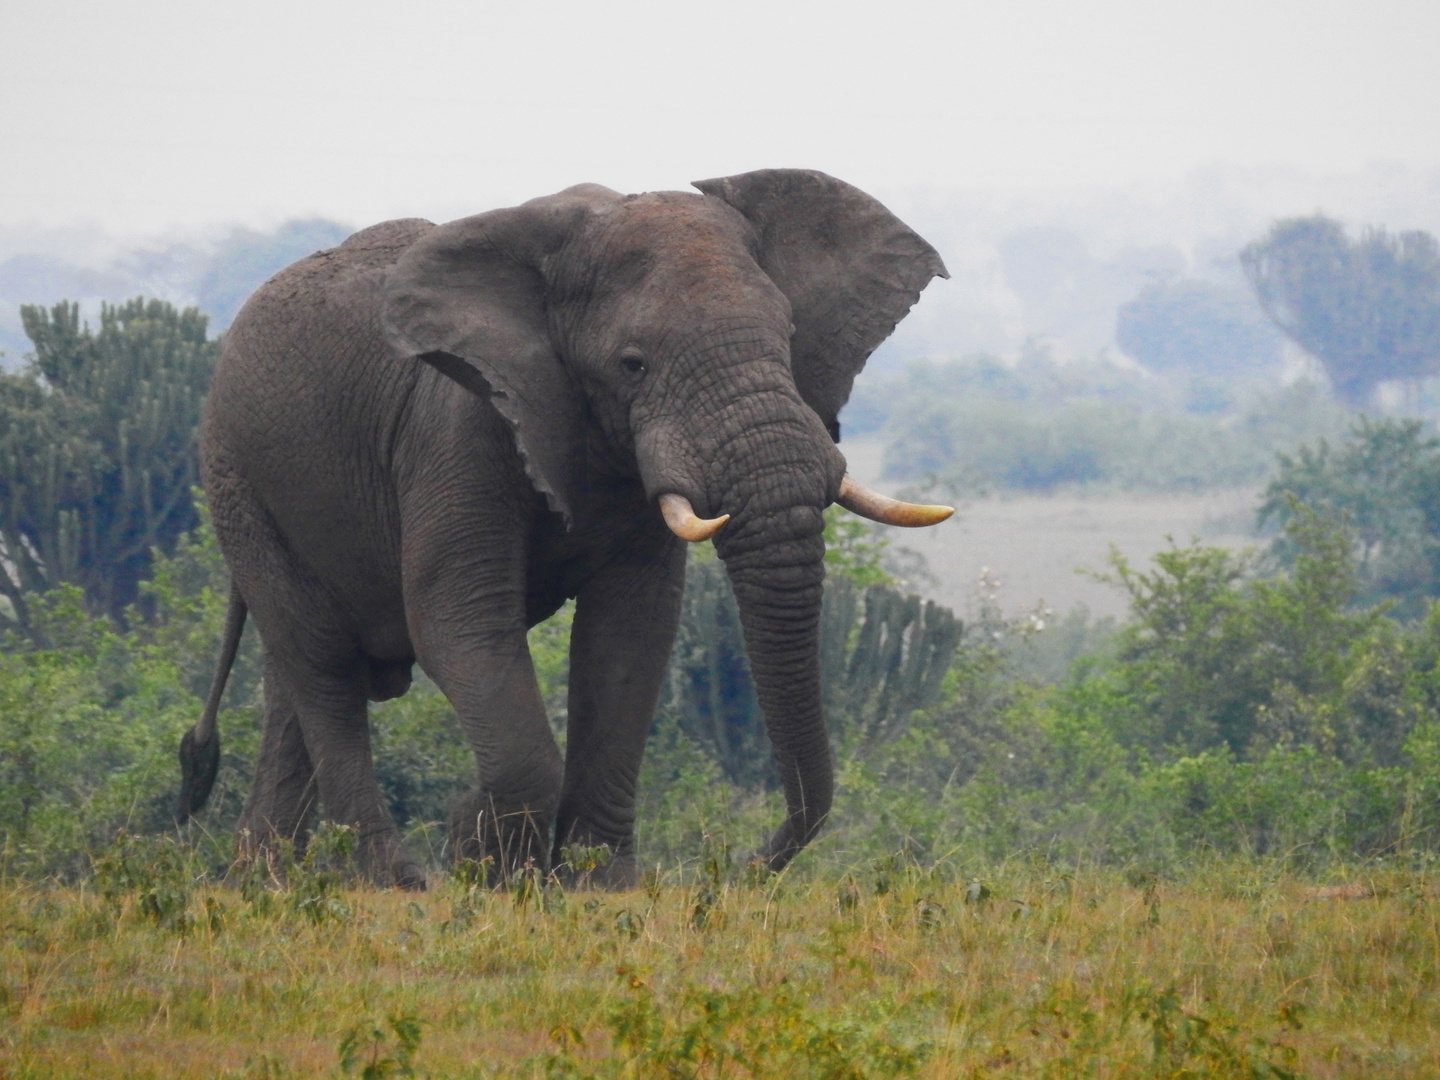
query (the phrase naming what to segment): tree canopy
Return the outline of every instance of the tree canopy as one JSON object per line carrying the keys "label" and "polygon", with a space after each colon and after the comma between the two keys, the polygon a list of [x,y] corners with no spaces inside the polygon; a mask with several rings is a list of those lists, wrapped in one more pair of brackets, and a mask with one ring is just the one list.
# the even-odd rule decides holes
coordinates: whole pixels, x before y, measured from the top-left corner
{"label": "tree canopy", "polygon": [[1382,229],[1366,229],[1358,242],[1351,242],[1340,223],[1321,215],[1277,221],[1265,237],[1253,242],[1240,252],[1241,265],[1264,311],[1285,334],[1322,363],[1339,397],[1356,404],[1364,404],[1379,383],[1389,380],[1413,380],[1440,373],[1440,247],[1432,235],[1418,230],[1391,235]]}
{"label": "tree canopy", "polygon": [[197,427],[218,354],[218,342],[206,339],[207,318],[194,308],[178,310],[167,302],[137,298],[123,304],[102,306],[98,330],[81,321],[77,303],[22,307],[23,326],[36,349],[22,373],[0,375],[0,593],[9,603],[0,607],[0,619],[19,629],[29,630],[27,597],[69,583],[80,587],[94,612],[117,614],[134,601],[155,547],[166,551],[198,521],[190,493],[198,481]]}
{"label": "tree canopy", "polygon": [[[1432,600],[1440,596],[1440,441],[1427,434],[1420,420],[1370,420],[1361,418],[1346,439],[1334,445],[1322,438],[1316,445],[1302,445],[1294,455],[1280,454],[1278,473],[1265,492],[1259,514],[1261,522],[1286,526],[1307,507],[1323,510],[1343,519],[1353,539],[1359,597],[1367,602],[1392,601],[1398,616],[1412,618],[1423,614]],[[1271,554],[1281,567],[1293,567],[1297,553],[1288,532],[1272,543]]]}
{"label": "tree canopy", "polygon": [[1116,311],[1116,343],[1129,355],[1154,372],[1220,376],[1261,374],[1278,365],[1281,357],[1281,339],[1243,290],[1202,280],[1184,279],[1152,282]]}

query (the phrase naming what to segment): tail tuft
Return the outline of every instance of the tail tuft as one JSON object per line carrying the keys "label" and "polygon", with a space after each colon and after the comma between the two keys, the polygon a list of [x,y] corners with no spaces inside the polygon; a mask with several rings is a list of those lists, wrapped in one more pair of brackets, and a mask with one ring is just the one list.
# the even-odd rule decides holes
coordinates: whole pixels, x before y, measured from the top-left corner
{"label": "tail tuft", "polygon": [[175,816],[176,825],[182,824],[206,805],[217,777],[220,759],[220,740],[218,730],[204,743],[197,743],[196,729],[192,727],[183,737],[179,749],[179,757],[182,773],[181,788]]}

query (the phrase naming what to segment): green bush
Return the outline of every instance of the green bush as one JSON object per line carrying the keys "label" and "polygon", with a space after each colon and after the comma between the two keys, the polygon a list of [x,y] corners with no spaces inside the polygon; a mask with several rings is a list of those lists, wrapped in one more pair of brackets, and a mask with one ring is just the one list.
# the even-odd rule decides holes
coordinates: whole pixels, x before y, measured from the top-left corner
{"label": "green bush", "polygon": [[[1322,508],[1344,517],[1354,536],[1358,591],[1366,601],[1392,600],[1397,615],[1410,619],[1422,614],[1430,601],[1440,595],[1440,442],[1418,421],[1359,418],[1343,441],[1333,445],[1323,438],[1313,445],[1303,445],[1292,455],[1280,454],[1278,473],[1265,492],[1259,513],[1261,523],[1283,526],[1296,514],[1296,507]],[[1283,534],[1271,546],[1269,553],[1279,568],[1294,565],[1296,546]]]}
{"label": "green bush", "polygon": [[920,858],[999,860],[1026,852],[1064,861],[1114,860],[1168,868],[1208,852],[1282,858],[1302,865],[1393,855],[1418,856],[1440,850],[1440,665],[1440,607],[1423,624],[1399,625],[1376,609],[1350,609],[1354,569],[1349,536],[1331,520],[1310,512],[1294,518],[1288,532],[1298,554],[1291,574],[1256,580],[1248,560],[1229,551],[1195,546],[1161,553],[1149,572],[1115,560],[1115,581],[1131,595],[1131,616],[1106,655],[1082,658],[1060,686],[1027,685],[1014,677],[1010,656],[993,634],[1021,632],[1020,623],[969,636],[963,641],[946,702],[912,718],[903,736],[871,754],[842,760],[832,845],[863,861],[900,848]]}
{"label": "green bush", "polygon": [[[1198,546],[1163,551],[1148,570],[1115,559],[1111,578],[1129,595],[1131,614],[1102,651],[1081,654],[1060,682],[1027,681],[1017,661],[1043,634],[1038,616],[1008,619],[986,602],[965,623],[881,584],[863,586],[837,572],[826,600],[826,685],[838,763],[837,797],[829,828],[796,873],[827,859],[854,867],[960,867],[1023,855],[1069,863],[1104,861],[1165,870],[1214,852],[1281,859],[1300,866],[1375,857],[1429,859],[1440,849],[1440,606],[1413,624],[1352,602],[1359,571],[1352,534],[1331,516],[1296,508],[1285,534],[1295,553],[1291,570],[1264,578],[1252,557]],[[144,591],[154,615],[147,621],[134,612],[128,631],[89,613],[73,585],[32,600],[47,648],[13,636],[0,658],[0,840],[9,873],[81,875],[121,830],[131,837],[168,832],[176,782],[175,745],[199,711],[223,620],[225,581],[212,533],[204,527],[160,558]],[[722,748],[672,696],[656,722],[640,782],[640,858],[648,868],[713,864],[735,874],[784,812],[760,767],[769,757],[757,716],[747,715],[748,745],[730,735]],[[377,771],[396,818],[414,833],[426,832],[473,779],[473,761],[453,712],[435,687],[421,678],[408,696],[374,709]],[[199,866],[225,859],[258,742],[256,645],[247,641],[224,717],[225,751],[214,807],[179,840],[201,843]],[[557,724],[562,725],[567,611],[533,633],[537,670]],[[722,566],[701,561],[690,585],[724,599]],[[671,685],[694,686],[693,656],[680,649]],[[710,617],[692,598],[686,613],[693,645]]]}
{"label": "green bush", "polygon": [[170,819],[176,741],[198,714],[200,701],[184,687],[179,668],[163,651],[116,632],[107,620],[87,616],[79,589],[69,585],[35,601],[34,613],[62,644],[48,650],[8,651],[0,659],[0,840],[13,869],[72,874],[85,868],[86,852],[122,828],[145,832],[164,828]]}

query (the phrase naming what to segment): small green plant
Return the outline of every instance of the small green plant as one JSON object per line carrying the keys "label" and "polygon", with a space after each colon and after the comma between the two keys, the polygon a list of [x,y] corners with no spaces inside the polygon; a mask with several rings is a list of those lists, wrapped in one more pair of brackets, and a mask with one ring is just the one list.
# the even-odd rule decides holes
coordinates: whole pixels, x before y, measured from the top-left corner
{"label": "small green plant", "polygon": [[533,905],[540,910],[544,910],[546,883],[539,867],[532,859],[528,859],[512,876],[509,883],[513,902],[517,909],[524,911]]}
{"label": "small green plant", "polygon": [[494,864],[493,857],[487,856],[482,859],[460,858],[455,860],[451,869],[451,880],[466,890],[485,890],[489,885]]}
{"label": "small green plant", "polygon": [[613,852],[610,846],[606,844],[591,846],[575,843],[561,848],[562,870],[568,871],[573,880],[575,886],[584,888],[590,884],[596,872],[609,865],[613,857]]}
{"label": "small green plant", "polygon": [[413,1059],[421,1043],[421,1024],[414,1016],[392,1016],[387,1018],[384,1026],[377,1022],[367,1022],[352,1028],[341,1038],[338,1048],[341,1069],[347,1075],[357,1075],[363,1080],[385,1080],[392,1077],[410,1078],[415,1076]]}
{"label": "small green plant", "polygon": [[644,917],[628,909],[622,909],[615,917],[615,928],[618,935],[632,941],[637,940],[640,936],[644,929]]}
{"label": "small green plant", "polygon": [[237,865],[231,876],[239,883],[241,896],[254,916],[267,917],[282,909],[302,916],[315,926],[328,921],[341,921],[350,917],[352,909],[341,897],[345,880],[358,840],[354,827],[322,822],[311,838],[304,855],[296,859],[294,846],[288,839],[282,839],[254,848]]}
{"label": "small green plant", "polygon": [[[1153,1070],[1159,1076],[1201,1076],[1218,1080],[1302,1080],[1301,1075],[1289,1067],[1295,1055],[1289,1046],[1257,1044],[1249,1049],[1235,1045],[1236,1028],[1184,1010],[1175,987],[1157,993],[1145,987],[1135,989],[1127,1003],[1127,1011],[1150,1027]],[[1276,1055],[1287,1059],[1283,1065],[1271,1060]]]}
{"label": "small green plant", "polygon": [[344,870],[349,865],[358,844],[358,834],[353,826],[323,822],[312,837],[303,858],[297,861],[291,855],[285,868],[289,908],[314,924],[348,919],[353,911],[341,897]]}
{"label": "small green plant", "polygon": [[136,898],[135,911],[138,916],[161,928],[187,932],[196,922],[189,911],[195,875],[191,853],[170,836],[143,837],[121,830],[108,848],[94,857],[94,870],[98,891],[106,901],[118,906],[124,897],[132,896]]}
{"label": "small green plant", "polygon": [[978,910],[982,910],[993,897],[994,893],[988,884],[978,879],[973,879],[966,887],[964,898],[966,904],[974,907]]}
{"label": "small green plant", "polygon": [[572,1080],[601,1080],[637,1076],[725,1077],[735,1075],[855,1080],[916,1075],[931,1047],[893,1040],[881,1030],[829,1023],[809,1011],[801,999],[784,987],[719,990],[688,985],[669,998],[660,997],[645,974],[624,965],[617,970],[627,996],[607,1017],[614,1053],[593,1067],[574,1052],[584,1041],[577,1029],[562,1026],[551,1033],[559,1049],[540,1060],[547,1076]]}

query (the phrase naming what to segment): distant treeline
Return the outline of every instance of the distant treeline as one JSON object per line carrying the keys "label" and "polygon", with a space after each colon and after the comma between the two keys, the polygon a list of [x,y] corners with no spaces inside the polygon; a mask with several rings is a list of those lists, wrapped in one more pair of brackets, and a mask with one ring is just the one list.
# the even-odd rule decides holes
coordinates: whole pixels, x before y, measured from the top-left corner
{"label": "distant treeline", "polygon": [[1290,451],[1303,442],[1344,435],[1350,415],[1316,383],[1303,380],[1286,387],[1199,380],[1180,382],[1105,363],[1056,363],[1043,356],[1008,365],[984,356],[947,363],[916,362],[898,379],[861,385],[842,421],[853,434],[876,433],[885,440],[884,470],[890,479],[935,483],[957,497],[1008,489],[1044,492],[1065,489],[1183,492],[1260,485],[1274,472],[1277,453]]}

